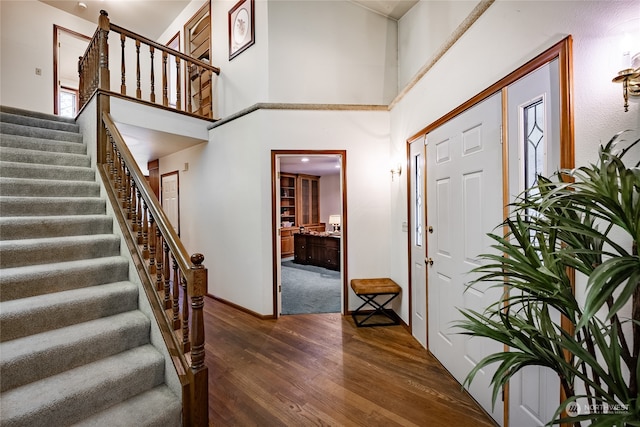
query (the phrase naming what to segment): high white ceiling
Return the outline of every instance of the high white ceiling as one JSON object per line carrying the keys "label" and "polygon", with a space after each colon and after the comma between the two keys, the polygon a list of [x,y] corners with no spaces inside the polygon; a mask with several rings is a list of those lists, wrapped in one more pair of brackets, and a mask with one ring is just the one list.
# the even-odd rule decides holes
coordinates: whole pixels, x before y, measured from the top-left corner
{"label": "high white ceiling", "polygon": [[[44,3],[96,24],[100,15],[100,10],[107,11],[111,22],[148,38],[155,40],[159,37],[190,2],[190,0],[130,0],[126,1],[120,0],[39,0]],[[80,7],[80,3],[86,4],[86,8]],[[94,34],[86,34],[90,37]]]}
{"label": "high white ceiling", "polygon": [[[107,10],[111,22],[149,38],[156,40],[182,10],[189,4],[191,0],[131,0],[127,1],[119,0],[39,0],[42,2],[76,16],[97,24],[100,10]],[[408,10],[416,4],[419,0],[349,0],[373,11],[396,20],[403,16]],[[80,7],[80,3],[86,4],[86,8]]]}

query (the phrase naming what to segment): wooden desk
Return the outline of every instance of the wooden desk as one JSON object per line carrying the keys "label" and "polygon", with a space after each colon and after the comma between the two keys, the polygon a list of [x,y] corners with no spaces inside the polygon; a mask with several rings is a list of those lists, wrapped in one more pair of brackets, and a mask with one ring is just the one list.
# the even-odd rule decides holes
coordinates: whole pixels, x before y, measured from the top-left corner
{"label": "wooden desk", "polygon": [[313,265],[322,267],[333,270],[340,271],[340,236],[325,236],[309,234],[294,234],[294,262],[305,265]]}

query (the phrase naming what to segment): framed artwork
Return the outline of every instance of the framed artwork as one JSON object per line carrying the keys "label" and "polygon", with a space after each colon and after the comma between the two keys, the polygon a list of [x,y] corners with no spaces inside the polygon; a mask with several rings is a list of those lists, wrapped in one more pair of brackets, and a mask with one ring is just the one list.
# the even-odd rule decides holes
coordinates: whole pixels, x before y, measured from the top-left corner
{"label": "framed artwork", "polygon": [[254,44],[255,40],[254,35],[254,0],[241,0],[228,12],[229,47],[229,60],[231,60],[249,47]]}

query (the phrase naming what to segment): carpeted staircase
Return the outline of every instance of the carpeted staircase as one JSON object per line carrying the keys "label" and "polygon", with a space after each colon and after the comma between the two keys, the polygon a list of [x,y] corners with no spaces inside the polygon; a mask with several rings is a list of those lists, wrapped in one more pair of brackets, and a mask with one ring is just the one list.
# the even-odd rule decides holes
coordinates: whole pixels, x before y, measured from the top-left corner
{"label": "carpeted staircase", "polygon": [[128,280],[128,259],[120,255],[120,238],[112,232],[113,219],[106,214],[106,199],[100,197],[100,188],[77,126],[73,120],[0,106],[0,423],[3,427],[18,426],[59,426],[75,424],[90,426],[173,426],[181,424],[181,401],[165,384],[165,358],[150,343],[150,320],[138,308],[138,286]]}

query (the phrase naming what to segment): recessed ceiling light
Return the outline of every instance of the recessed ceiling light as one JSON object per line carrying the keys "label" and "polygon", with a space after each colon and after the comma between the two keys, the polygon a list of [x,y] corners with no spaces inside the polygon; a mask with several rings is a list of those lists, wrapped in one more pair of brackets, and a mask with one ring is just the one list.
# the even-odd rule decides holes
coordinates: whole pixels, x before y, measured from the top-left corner
{"label": "recessed ceiling light", "polygon": [[310,159],[306,157],[304,157],[300,160],[303,162],[309,162]]}

